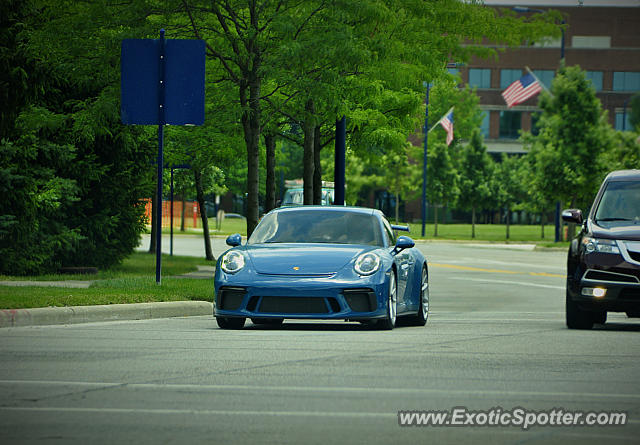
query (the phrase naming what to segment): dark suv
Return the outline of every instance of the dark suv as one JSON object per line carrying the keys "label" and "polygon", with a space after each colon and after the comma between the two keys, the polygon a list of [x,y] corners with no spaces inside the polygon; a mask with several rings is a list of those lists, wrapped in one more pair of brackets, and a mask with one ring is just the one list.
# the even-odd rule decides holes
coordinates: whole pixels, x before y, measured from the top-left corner
{"label": "dark suv", "polygon": [[572,329],[591,329],[594,323],[605,323],[608,311],[626,312],[629,317],[640,317],[640,170],[624,170],[611,172],[603,181],[586,220],[579,209],[564,210],[562,217],[564,221],[580,224],[581,230],[577,237],[572,240],[568,257],[566,295],[566,325]]}

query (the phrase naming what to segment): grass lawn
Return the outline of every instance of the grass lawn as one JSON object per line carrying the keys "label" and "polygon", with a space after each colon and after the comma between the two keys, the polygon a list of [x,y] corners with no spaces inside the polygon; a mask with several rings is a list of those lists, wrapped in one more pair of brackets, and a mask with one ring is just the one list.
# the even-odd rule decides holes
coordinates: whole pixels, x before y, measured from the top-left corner
{"label": "grass lawn", "polygon": [[[510,238],[506,240],[506,226],[502,224],[476,224],[476,237],[471,239],[471,224],[438,224],[438,236],[434,237],[434,224],[425,224],[425,237],[421,237],[422,229],[421,223],[409,223],[411,230],[409,234],[413,239],[438,240],[457,240],[519,243],[523,242],[534,243],[547,247],[563,247],[568,246],[568,242],[554,244],[554,233],[555,229],[553,225],[545,225],[544,235],[542,239],[541,226],[537,225],[510,225]],[[234,233],[240,233],[245,239],[246,235],[246,220],[239,218],[226,218],[223,222],[220,230],[216,230],[216,219],[212,217],[209,221],[211,235],[227,236]],[[184,233],[174,229],[174,234],[202,234],[201,229],[186,229]],[[163,233],[169,233],[169,229],[163,229]]]}
{"label": "grass lawn", "polygon": [[135,253],[121,264],[107,271],[101,271],[95,275],[49,275],[34,277],[0,276],[0,280],[41,280],[45,281],[64,280],[96,281],[87,289],[28,286],[28,287],[0,286],[0,309],[9,309],[59,306],[74,306],[128,303],[195,300],[212,301],[214,293],[213,286],[213,272],[210,279],[174,278],[174,276],[197,270],[196,265],[214,265],[200,258],[163,255],[163,276],[161,286],[155,283],[155,256],[144,253]]}

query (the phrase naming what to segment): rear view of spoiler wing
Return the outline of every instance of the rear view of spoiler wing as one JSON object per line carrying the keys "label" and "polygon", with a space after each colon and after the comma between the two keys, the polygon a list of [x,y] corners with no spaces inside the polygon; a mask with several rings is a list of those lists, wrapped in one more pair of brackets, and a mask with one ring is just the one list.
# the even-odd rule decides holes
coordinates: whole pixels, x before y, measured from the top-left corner
{"label": "rear view of spoiler wing", "polygon": [[408,226],[395,225],[391,225],[391,228],[394,230],[409,232],[410,232],[410,227]]}

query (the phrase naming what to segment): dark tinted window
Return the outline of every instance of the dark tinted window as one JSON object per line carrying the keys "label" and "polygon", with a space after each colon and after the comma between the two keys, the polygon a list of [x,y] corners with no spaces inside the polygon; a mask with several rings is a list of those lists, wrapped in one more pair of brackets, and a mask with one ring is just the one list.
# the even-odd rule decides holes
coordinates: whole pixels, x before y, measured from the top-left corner
{"label": "dark tinted window", "polygon": [[632,222],[636,224],[640,224],[640,181],[614,181],[608,183],[599,204],[595,216],[596,220],[600,222],[608,222],[612,225],[617,225]]}
{"label": "dark tinted window", "polygon": [[374,215],[366,213],[339,211],[296,210],[271,213],[265,216],[258,225],[248,241],[249,244],[273,243],[322,243],[359,244],[383,246],[383,240],[379,221]]}

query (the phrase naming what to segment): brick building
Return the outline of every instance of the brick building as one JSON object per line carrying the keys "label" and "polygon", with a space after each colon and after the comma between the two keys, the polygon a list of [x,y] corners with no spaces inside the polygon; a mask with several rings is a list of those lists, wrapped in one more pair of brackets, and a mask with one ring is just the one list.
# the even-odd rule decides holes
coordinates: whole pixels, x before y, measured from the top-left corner
{"label": "brick building", "polygon": [[[578,0],[575,6],[554,6],[562,2],[539,2],[524,14],[530,15],[551,8],[561,12],[565,18],[566,26],[563,39],[545,42],[533,42],[528,46],[506,50],[500,54],[498,60],[475,59],[458,71],[463,82],[477,88],[481,109],[486,112],[482,127],[489,152],[523,152],[521,143],[517,141],[520,130],[535,131],[535,124],[539,110],[537,96],[510,109],[506,105],[500,93],[510,84],[526,72],[525,67],[529,67],[548,88],[560,63],[562,43],[564,39],[564,58],[567,66],[579,65],[587,74],[597,92],[597,96],[609,114],[610,123],[618,130],[629,129],[628,116],[628,101],[633,94],[640,91],[640,6],[640,2],[619,1],[599,2],[597,4],[625,5],[636,4],[636,6],[578,6]],[[496,7],[512,7],[517,5],[506,1],[488,0],[484,3]]]}

